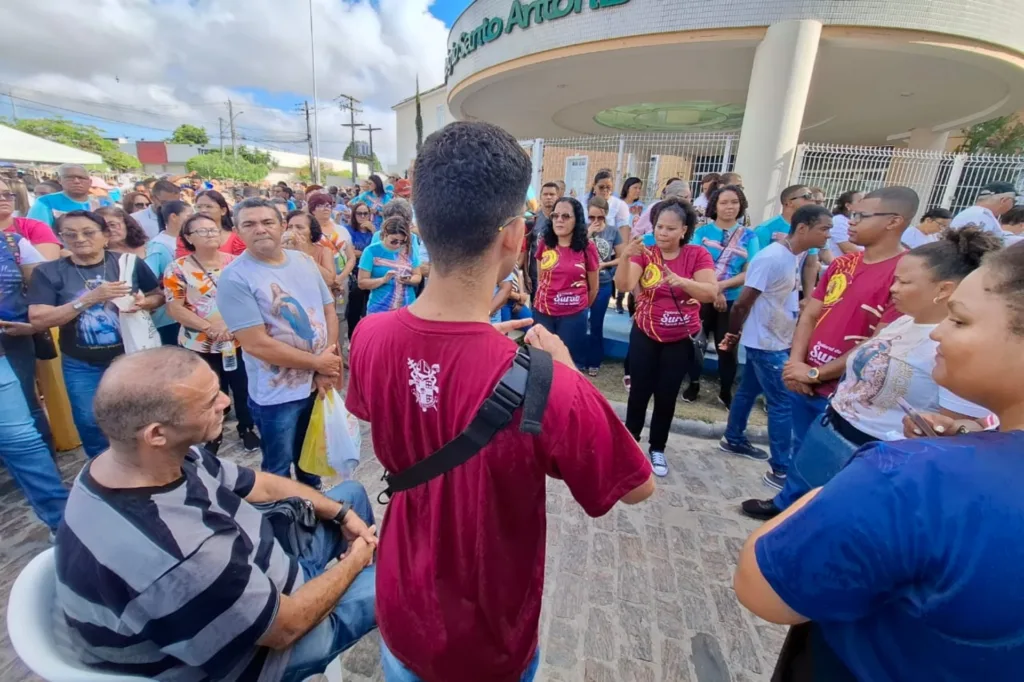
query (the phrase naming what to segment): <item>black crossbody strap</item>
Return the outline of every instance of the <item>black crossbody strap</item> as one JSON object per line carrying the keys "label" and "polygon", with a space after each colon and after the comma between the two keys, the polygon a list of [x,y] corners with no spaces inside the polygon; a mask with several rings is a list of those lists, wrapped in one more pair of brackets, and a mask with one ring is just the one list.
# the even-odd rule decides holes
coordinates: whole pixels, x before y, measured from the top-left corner
{"label": "black crossbody strap", "polygon": [[540,422],[548,399],[553,369],[551,354],[528,347],[517,352],[511,368],[504,374],[491,394],[484,402],[471,422],[462,433],[431,455],[405,470],[394,474],[385,473],[382,479],[388,487],[378,495],[378,501],[384,504],[396,493],[416,487],[448,472],[466,462],[488,444],[497,432],[509,425],[516,409],[525,407],[520,431],[535,435],[540,433]]}

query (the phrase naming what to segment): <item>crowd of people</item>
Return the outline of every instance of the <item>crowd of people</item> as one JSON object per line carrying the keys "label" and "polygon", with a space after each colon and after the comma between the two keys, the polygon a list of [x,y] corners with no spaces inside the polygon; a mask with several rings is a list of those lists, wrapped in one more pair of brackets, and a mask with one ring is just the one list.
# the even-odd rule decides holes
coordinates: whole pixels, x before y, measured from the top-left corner
{"label": "crowd of people", "polygon": [[[678,401],[697,400],[709,347],[717,354],[720,401],[729,411],[721,452],[768,463],[762,480],[778,494],[741,503],[742,513],[767,522],[744,545],[734,582],[739,601],[762,619],[792,625],[779,669],[815,671],[815,680],[1001,679],[1024,666],[1024,649],[1012,639],[1023,623],[1004,558],[1024,520],[1019,493],[1024,471],[1012,455],[1024,417],[1017,380],[1024,379],[1024,213],[1012,184],[993,182],[960,214],[922,206],[914,189],[896,186],[842,192],[830,211],[823,190],[800,184],[782,189],[778,216],[753,226],[741,176],[731,173],[668,179],[656,200],[643,203],[643,181],[600,170],[581,198],[556,179],[542,184],[536,205],[525,202],[532,168],[513,137],[488,123],[453,123],[427,138],[407,178],[370,177],[358,187],[216,187],[196,177],[142,181],[114,197],[82,167],[62,166],[53,193],[42,182],[29,206],[1,181],[0,456],[56,544],[60,605],[84,661],[107,671],[158,678],[302,680],[377,627],[387,681],[531,680],[536,673],[545,545],[545,479],[561,478],[589,516],[646,500],[669,468],[665,452]],[[370,425],[375,455],[391,475],[415,472],[418,482],[390,492],[385,533],[378,537],[367,492],[352,480],[325,492],[320,477],[299,468],[299,457],[316,399],[344,389],[348,411]],[[57,358],[86,461],[69,492],[60,479],[50,425],[36,392],[35,360]],[[603,365],[605,315],[614,309],[632,317],[625,368],[628,399],[624,424],[591,381]],[[243,449],[262,452],[260,472],[218,458],[225,418],[233,409]],[[768,451],[746,437],[748,419],[761,395],[768,415]],[[125,325],[142,319],[152,328],[151,343],[138,350]],[[639,446],[652,402],[646,458]]]}

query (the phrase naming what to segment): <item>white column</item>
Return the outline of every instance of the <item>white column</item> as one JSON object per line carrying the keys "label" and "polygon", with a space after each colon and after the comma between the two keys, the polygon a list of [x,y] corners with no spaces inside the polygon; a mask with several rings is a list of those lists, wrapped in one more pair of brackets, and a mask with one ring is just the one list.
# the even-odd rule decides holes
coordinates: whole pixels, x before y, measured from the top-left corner
{"label": "white column", "polygon": [[815,63],[822,26],[820,22],[813,20],[784,21],[769,27],[755,54],[737,154],[736,171],[741,174],[749,204],[750,221],[756,225],[778,211],[778,194],[788,183]]}
{"label": "white column", "polygon": [[[915,224],[923,213],[931,207],[931,198],[935,192],[936,181],[939,174],[943,153],[948,142],[949,132],[947,131],[937,133],[927,128],[916,128],[911,130],[907,142],[907,149],[920,150],[925,154],[919,154],[903,159],[898,158],[894,159],[887,174],[888,184],[909,186],[917,192],[920,199],[919,209],[913,220]],[[941,198],[936,199],[941,203]]]}

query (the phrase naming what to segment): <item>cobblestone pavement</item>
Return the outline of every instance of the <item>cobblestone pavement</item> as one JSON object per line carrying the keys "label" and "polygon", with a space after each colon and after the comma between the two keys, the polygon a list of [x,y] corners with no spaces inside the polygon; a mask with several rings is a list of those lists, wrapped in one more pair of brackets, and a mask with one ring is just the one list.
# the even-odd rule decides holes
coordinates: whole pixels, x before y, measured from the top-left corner
{"label": "cobblestone pavement", "polygon": [[[634,507],[619,506],[602,519],[587,518],[561,482],[548,482],[548,546],[541,637],[540,682],[749,682],[768,681],[785,631],[751,617],[737,602],[731,587],[732,572],[743,540],[758,524],[740,516],[736,505],[744,498],[771,494],[759,481],[765,465],[718,452],[716,442],[672,435],[667,454],[672,472],[659,482],[654,498]],[[39,524],[4,470],[0,473],[0,681],[37,680],[16,657],[6,634],[7,593],[21,568],[47,545],[47,530]],[[381,681],[377,633],[347,651],[343,661],[346,682]],[[380,488],[381,467],[371,453],[368,434],[364,436],[363,461],[355,474],[374,498]],[[238,444],[232,423],[225,428],[226,440],[221,454],[244,464],[258,464],[258,454],[245,454]],[[58,464],[69,483],[84,461],[80,452],[61,454]],[[384,510],[377,506],[378,521]]]}

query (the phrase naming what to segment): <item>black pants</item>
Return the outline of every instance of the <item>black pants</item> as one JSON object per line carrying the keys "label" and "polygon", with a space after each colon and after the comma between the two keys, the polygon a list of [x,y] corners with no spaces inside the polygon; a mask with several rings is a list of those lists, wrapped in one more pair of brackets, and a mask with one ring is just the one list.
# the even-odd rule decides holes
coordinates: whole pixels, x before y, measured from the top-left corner
{"label": "black pants", "polygon": [[218,353],[198,353],[218,376],[221,389],[225,394],[229,393],[232,397],[240,434],[253,428],[254,424],[248,405],[248,387],[247,374],[243,362],[242,350],[238,348],[237,353],[238,368],[232,371],[225,371],[223,367],[222,355]]}
{"label": "black pants", "polygon": [[355,328],[359,321],[365,317],[370,292],[367,290],[360,289],[354,280],[350,280],[349,289],[349,297],[346,309],[347,335],[350,342]]}
{"label": "black pants", "polygon": [[[719,375],[722,393],[731,396],[737,372],[737,348],[727,352],[717,350],[717,346],[721,342],[728,331],[730,314],[734,301],[727,301],[726,311],[717,311],[711,303],[703,304],[701,308],[701,318],[704,332],[708,340],[709,348],[713,343],[718,357]],[[694,365],[689,375],[691,383],[699,383],[701,375],[702,368]]]}
{"label": "black pants", "polygon": [[694,361],[693,343],[688,337],[678,342],[664,343],[653,340],[634,325],[631,331],[628,356],[630,363],[631,386],[627,404],[626,427],[636,440],[640,440],[648,405],[653,395],[654,403],[649,435],[650,450],[663,452],[666,446],[677,398],[683,381]]}

